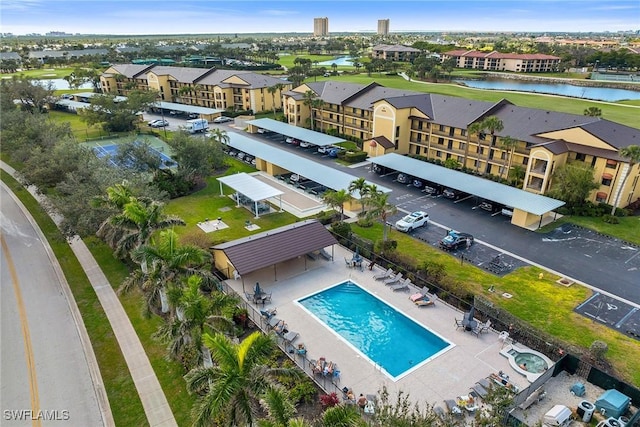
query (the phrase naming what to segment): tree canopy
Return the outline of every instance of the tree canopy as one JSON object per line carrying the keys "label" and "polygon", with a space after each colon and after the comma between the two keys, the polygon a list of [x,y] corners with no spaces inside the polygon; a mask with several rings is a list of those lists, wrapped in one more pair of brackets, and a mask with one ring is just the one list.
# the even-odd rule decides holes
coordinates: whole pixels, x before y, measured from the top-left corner
{"label": "tree canopy", "polygon": [[119,132],[130,131],[136,129],[139,118],[139,113],[147,109],[156,101],[157,96],[156,92],[132,90],[124,100],[112,94],[103,94],[97,95],[91,98],[89,107],[80,111],[79,114],[84,122],[90,125],[101,123],[104,129],[108,131]]}

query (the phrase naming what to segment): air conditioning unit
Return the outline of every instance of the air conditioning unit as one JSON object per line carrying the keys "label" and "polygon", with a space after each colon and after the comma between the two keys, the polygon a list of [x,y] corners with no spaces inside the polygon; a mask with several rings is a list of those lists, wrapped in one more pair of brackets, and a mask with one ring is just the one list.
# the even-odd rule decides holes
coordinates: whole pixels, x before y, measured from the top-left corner
{"label": "air conditioning unit", "polygon": [[618,419],[612,418],[611,417],[607,419],[599,422],[597,426],[598,427],[624,427],[624,423],[623,425]]}
{"label": "air conditioning unit", "polygon": [[581,419],[582,421],[587,423],[591,421],[593,414],[595,411],[595,404],[584,400],[578,404],[577,410],[577,414]]}

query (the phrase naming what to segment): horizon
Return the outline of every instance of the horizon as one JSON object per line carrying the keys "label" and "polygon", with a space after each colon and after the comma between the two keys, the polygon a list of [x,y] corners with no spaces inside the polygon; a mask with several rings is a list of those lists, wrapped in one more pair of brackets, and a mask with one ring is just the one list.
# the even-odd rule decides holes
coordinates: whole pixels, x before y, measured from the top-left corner
{"label": "horizon", "polygon": [[[362,8],[364,1],[282,0],[267,3],[249,0],[241,0],[213,3],[200,0],[190,0],[180,3],[145,0],[135,3],[120,0],[83,2],[79,0],[4,0],[0,5],[0,20],[3,34],[10,33],[16,36],[62,32],[72,35],[149,36],[260,34],[313,34],[313,18],[329,17],[329,34],[376,33],[378,19],[390,19],[390,34],[415,33],[605,33],[638,32],[640,28],[640,2],[633,0],[587,0],[577,1],[529,0],[521,1],[499,0],[486,1],[474,0],[454,1],[434,0],[394,1],[376,0],[367,2],[368,8]],[[440,29],[429,28],[434,21]]]}

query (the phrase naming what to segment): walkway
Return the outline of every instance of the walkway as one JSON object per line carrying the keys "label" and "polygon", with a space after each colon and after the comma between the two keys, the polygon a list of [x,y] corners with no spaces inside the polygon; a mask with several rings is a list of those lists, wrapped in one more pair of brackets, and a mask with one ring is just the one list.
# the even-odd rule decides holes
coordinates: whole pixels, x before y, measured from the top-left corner
{"label": "walkway", "polygon": [[[150,427],[168,427],[177,425],[169,404],[142,345],[128,317],[117,296],[109,282],[85,244],[77,235],[69,240],[69,244],[88,277],[92,286],[96,293],[118,342],[141,400]],[[43,205],[47,205],[45,197],[37,193],[35,187],[29,187],[28,191]],[[4,162],[0,162],[0,167],[15,178],[17,172],[10,166]],[[60,219],[52,215],[53,220],[58,224]],[[89,351],[85,347],[85,352]]]}

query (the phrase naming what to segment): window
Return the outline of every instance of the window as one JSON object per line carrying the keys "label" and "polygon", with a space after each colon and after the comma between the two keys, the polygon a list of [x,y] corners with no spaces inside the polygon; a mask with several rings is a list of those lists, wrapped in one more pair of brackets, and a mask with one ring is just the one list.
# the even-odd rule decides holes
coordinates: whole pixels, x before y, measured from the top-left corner
{"label": "window", "polygon": [[609,159],[609,160],[606,161],[606,168],[610,168],[615,169],[617,166],[617,161]]}
{"label": "window", "polygon": [[464,142],[460,142],[459,144],[459,148],[460,150],[464,150],[466,145]]}
{"label": "window", "polygon": [[582,153],[576,153],[576,160],[581,161],[585,161],[586,157],[586,155]]}
{"label": "window", "polygon": [[439,124],[439,131],[444,132],[445,130],[445,126],[441,124],[440,126]]}
{"label": "window", "polygon": [[436,151],[436,157],[441,158],[442,156],[442,152],[440,151]]}
{"label": "window", "polygon": [[466,136],[466,129],[461,129],[460,134],[461,132],[461,136]]}
{"label": "window", "polygon": [[444,143],[444,138],[438,138],[438,143],[439,145],[443,145]]}
{"label": "window", "polygon": [[612,181],[611,179],[606,179],[608,178],[603,177],[601,182],[602,184],[602,185],[606,186],[610,186]]}

